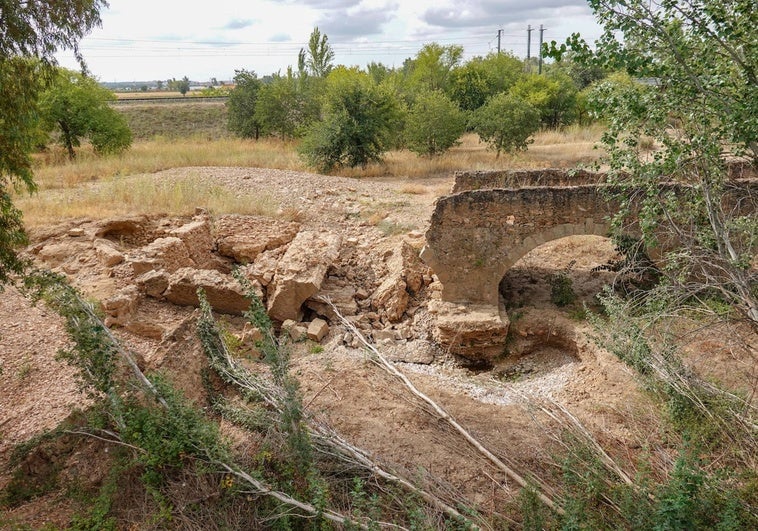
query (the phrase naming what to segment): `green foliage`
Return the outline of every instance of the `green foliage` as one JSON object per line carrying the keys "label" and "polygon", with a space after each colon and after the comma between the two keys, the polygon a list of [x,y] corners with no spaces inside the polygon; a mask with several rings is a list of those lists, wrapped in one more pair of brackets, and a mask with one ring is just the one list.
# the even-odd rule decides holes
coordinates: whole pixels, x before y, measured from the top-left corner
{"label": "green foliage", "polygon": [[463,53],[463,47],[459,45],[451,45],[443,46],[436,43],[431,43],[423,46],[416,56],[407,66],[409,83],[413,92],[418,93],[437,90],[447,91],[450,74],[453,68],[460,63]]}
{"label": "green foliage", "polygon": [[100,24],[99,10],[107,6],[106,0],[47,0],[43,2],[19,2],[15,0],[0,0],[3,30],[0,34],[0,61],[14,57],[37,57],[47,62],[52,62],[54,53],[62,49],[73,49],[76,57],[81,58],[78,49],[78,41],[93,28]]}
{"label": "green foliage", "polygon": [[573,288],[573,283],[570,277],[564,273],[559,273],[552,276],[550,280],[551,289],[551,293],[550,297],[552,302],[557,306],[562,307],[572,304],[576,299],[576,294]]}
{"label": "green foliage", "polygon": [[511,95],[528,103],[538,110],[541,124],[546,127],[555,128],[572,123],[576,117],[576,103],[577,89],[570,77],[560,72],[556,72],[545,75],[534,74],[522,77],[509,89]]}
{"label": "green foliage", "polygon": [[88,138],[97,153],[109,154],[122,152],[130,147],[132,139],[131,133],[123,116],[107,104],[115,98],[112,93],[98,84],[94,79],[66,69],[59,69],[52,86],[41,95],[40,108],[44,126],[47,131],[57,130],[60,136],[60,142],[68,151],[70,158],[75,158],[74,148],[80,145],[81,138]]}
{"label": "green foliage", "polygon": [[[667,530],[753,529],[758,521],[752,513],[756,499],[727,472],[714,463],[703,462],[698,456],[698,452],[684,442],[668,476],[662,479],[652,478],[647,456],[638,466],[639,471],[632,484],[622,483],[603,466],[591,448],[568,436],[564,441],[569,454],[562,460],[562,477],[565,494],[564,507],[567,513],[561,517],[560,528],[568,530],[591,529],[644,529]],[[533,511],[529,506],[523,506],[525,523]]]}
{"label": "green foliage", "polygon": [[260,125],[263,134],[275,136],[286,139],[297,138],[303,135],[305,131],[318,116],[319,106],[316,97],[318,83],[314,83],[310,80],[299,80],[289,72],[287,76],[276,75],[270,82],[262,85],[258,93],[255,111],[255,119]]}
{"label": "green foliage", "polygon": [[[590,0],[590,5],[605,30],[594,51],[576,35],[561,47],[553,46],[552,53],[558,58],[569,49],[578,63],[626,72],[634,80],[626,83],[601,83],[589,96],[596,113],[605,120],[608,128],[603,138],[613,183],[618,185],[614,198],[622,205],[614,224],[618,230],[637,220],[648,245],[669,241],[658,262],[670,288],[686,300],[704,288],[715,289],[753,323],[758,323],[757,275],[747,264],[747,258],[756,256],[758,225],[756,195],[741,189],[729,176],[729,163],[740,158],[754,165],[758,151],[758,48],[755,44],[756,9],[752,2],[744,0],[726,3],[713,0],[651,4],[642,0],[604,2]],[[664,182],[687,183],[690,188],[667,193]],[[640,139],[653,139],[656,150],[649,154]],[[731,208],[738,194],[743,197],[740,209]]]}
{"label": "green foliage", "polygon": [[569,274],[576,262],[572,260],[563,270],[550,276],[551,294],[551,300],[556,306],[563,307],[572,304],[577,298],[576,294],[573,288],[573,282]]}
{"label": "green foliage", "polygon": [[101,486],[97,496],[86,500],[87,504],[83,513],[75,514],[68,529],[72,531],[116,531],[117,527],[117,523],[116,518],[110,515],[112,505],[115,496],[117,492],[119,475],[124,471],[124,466],[117,465],[110,468],[108,476]]}
{"label": "green foliage", "polygon": [[381,160],[382,155],[393,142],[401,116],[400,106],[394,94],[383,86],[377,86],[366,74],[354,69],[337,68],[328,76],[325,90],[323,114],[322,119],[311,126],[300,148],[300,152],[308,164],[326,173],[336,167],[346,166],[350,167],[364,166],[370,162]]}
{"label": "green foliage", "polygon": [[328,38],[325,34],[321,34],[319,28],[315,26],[309,38],[308,50],[301,49],[299,53],[299,71],[318,78],[322,78],[327,76],[333,68],[334,51],[328,42]]}
{"label": "green foliage", "polygon": [[486,104],[475,111],[471,119],[471,125],[481,139],[489,144],[490,149],[495,150],[498,156],[502,152],[511,152],[521,150],[525,150],[530,142],[529,138],[539,127],[539,113],[533,106],[506,93],[501,93],[489,99]]}
{"label": "green foliage", "polygon": [[59,479],[60,465],[51,463],[44,463],[43,468],[38,474],[31,475],[22,467],[18,467],[13,473],[8,483],[0,494],[0,507],[5,508],[12,508],[20,506],[33,499],[46,494],[57,488]]}
{"label": "green foliage", "polygon": [[180,92],[182,96],[186,96],[187,92],[189,92],[190,88],[190,82],[187,76],[185,76],[180,80],[172,80],[172,83],[169,84],[170,89]]}
{"label": "green foliage", "polygon": [[123,427],[121,434],[124,441],[141,449],[135,460],[146,468],[142,478],[149,486],[158,487],[168,472],[181,468],[186,460],[196,457],[201,459],[218,458],[226,453],[216,424],[204,418],[201,412],[179,392],[171,387],[160,375],[154,375],[150,380],[166,403],[165,407],[155,402],[146,402],[138,397],[128,397],[123,405]]}
{"label": "green foliage", "polygon": [[503,53],[499,54],[492,53],[484,57],[476,57],[464,64],[453,69],[450,74],[447,92],[453,101],[457,102],[461,109],[469,111],[475,110],[485,104],[488,99],[501,92],[508,91],[518,78],[522,76],[523,62],[510,54]]}
{"label": "green foliage", "polygon": [[443,153],[456,144],[459,138],[465,130],[466,120],[463,112],[440,91],[435,91],[420,95],[408,113],[405,126],[405,135],[407,148],[420,155],[434,156]]}
{"label": "green foliage", "polygon": [[256,114],[256,106],[261,84],[254,71],[235,70],[234,82],[236,86],[231,92],[227,103],[228,113],[228,126],[230,131],[244,138],[259,138],[261,126]]}

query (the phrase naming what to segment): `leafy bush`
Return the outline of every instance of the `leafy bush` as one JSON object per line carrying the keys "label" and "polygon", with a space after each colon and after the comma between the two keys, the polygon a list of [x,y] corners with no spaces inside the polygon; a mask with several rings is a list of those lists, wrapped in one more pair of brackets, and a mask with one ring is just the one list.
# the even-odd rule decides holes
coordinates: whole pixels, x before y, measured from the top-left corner
{"label": "leafy bush", "polygon": [[79,146],[82,138],[88,138],[97,153],[109,154],[122,152],[130,147],[132,140],[131,132],[124,117],[108,105],[109,101],[114,99],[112,92],[100,86],[94,79],[66,69],[59,69],[50,88],[43,93],[40,102],[40,109],[44,127],[49,131],[58,130],[61,144],[68,150],[70,158],[75,158],[74,148]]}
{"label": "leafy bush", "polygon": [[254,71],[236,70],[234,78],[235,88],[231,92],[227,103],[228,111],[228,126],[230,131],[244,138],[259,138],[261,127],[256,115],[256,104],[261,84]]}
{"label": "leafy bush", "polygon": [[539,113],[531,104],[505,93],[501,93],[491,98],[485,105],[475,111],[471,119],[471,126],[481,139],[489,144],[490,149],[496,150],[497,156],[502,152],[511,152],[521,150],[525,150],[530,142],[529,137],[539,129]]}
{"label": "leafy bush", "polygon": [[300,148],[300,152],[308,164],[324,172],[343,166],[354,167],[381,160],[382,154],[389,148],[397,131],[401,115],[399,102],[393,93],[384,87],[376,85],[368,75],[355,69],[338,68],[333,71],[327,79],[323,114],[323,118],[311,126]]}
{"label": "leafy bush", "polygon": [[456,144],[465,129],[466,122],[464,114],[442,91],[433,91],[419,96],[407,116],[405,128],[405,136],[408,149],[420,155],[434,156],[444,152]]}

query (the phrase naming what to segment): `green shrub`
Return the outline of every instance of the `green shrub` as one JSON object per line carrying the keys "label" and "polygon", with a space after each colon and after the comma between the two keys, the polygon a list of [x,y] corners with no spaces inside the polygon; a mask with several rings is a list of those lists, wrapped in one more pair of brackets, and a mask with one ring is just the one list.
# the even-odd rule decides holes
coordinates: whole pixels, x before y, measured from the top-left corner
{"label": "green shrub", "polygon": [[325,173],[336,167],[349,167],[364,166],[370,162],[380,161],[384,152],[392,145],[400,124],[401,110],[396,96],[385,87],[376,85],[368,75],[360,71],[338,68],[329,75],[325,88],[323,118],[310,127],[300,147],[300,154],[309,165]]}
{"label": "green shrub", "polygon": [[488,100],[486,104],[475,111],[472,116],[470,125],[483,141],[487,142],[492,150],[496,151],[497,157],[502,152],[512,152],[526,149],[529,143],[531,135],[539,129],[540,123],[539,113],[531,104],[505,93],[501,93]]}
{"label": "green shrub", "polygon": [[457,145],[458,140],[465,130],[466,122],[464,113],[441,91],[433,91],[419,96],[409,111],[405,126],[405,138],[408,149],[420,155],[432,156],[440,154]]}

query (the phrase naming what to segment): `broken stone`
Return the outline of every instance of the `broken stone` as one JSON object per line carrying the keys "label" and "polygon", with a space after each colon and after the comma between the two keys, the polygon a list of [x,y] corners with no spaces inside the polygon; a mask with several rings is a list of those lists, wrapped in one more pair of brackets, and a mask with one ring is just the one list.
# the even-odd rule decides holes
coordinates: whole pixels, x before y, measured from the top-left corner
{"label": "broken stone", "polygon": [[295,238],[278,264],[273,281],[268,287],[268,311],[271,318],[280,321],[297,318],[303,303],[318,292],[321,287],[328,267],[338,256],[341,243],[341,235],[326,232],[302,231]]}
{"label": "broken stone", "polygon": [[107,327],[118,326],[124,326],[131,318],[135,312],[138,304],[139,297],[139,293],[136,286],[130,285],[110,297],[103,300],[101,304],[106,316],[104,323]]}
{"label": "broken stone", "polygon": [[506,313],[497,307],[486,305],[472,305],[465,307],[465,311],[460,311],[455,304],[432,300],[429,304],[429,310],[436,318],[436,326],[434,332],[434,339],[441,347],[472,361],[482,363],[490,363],[505,351],[505,344],[509,326],[509,321]]}
{"label": "broken stone", "polygon": [[245,295],[244,291],[236,280],[215,270],[199,270],[191,268],[181,268],[173,273],[169,279],[169,286],[164,295],[169,302],[179,305],[197,307],[199,303],[197,292],[198,288],[202,288],[211,307],[217,312],[232,314],[241,314],[249,308],[250,302]]}
{"label": "broken stone", "polygon": [[110,240],[102,239],[96,239],[94,243],[94,248],[97,256],[100,263],[106,267],[112,267],[121,263],[124,262],[125,258],[124,254],[118,251]]}
{"label": "broken stone", "polygon": [[168,237],[164,238],[159,238],[139,250],[129,258],[136,277],[148,271],[156,269],[164,269],[170,273],[174,272],[181,268],[193,267],[197,264],[191,259],[187,248],[182,240],[176,237]]}
{"label": "broken stone", "polygon": [[298,223],[279,220],[261,216],[222,216],[215,223],[216,240],[219,254],[229,257],[240,263],[252,263],[261,252],[278,248],[291,242],[297,234],[300,227]]}
{"label": "broken stone", "polygon": [[133,334],[150,339],[161,340],[165,332],[164,327],[152,321],[147,321],[140,319],[130,319],[123,325],[124,329]]}
{"label": "broken stone", "polygon": [[383,329],[381,330],[375,330],[373,333],[374,340],[378,343],[388,341],[394,341],[398,339],[397,336],[396,331],[391,329]]}
{"label": "broken stone", "polygon": [[379,310],[386,315],[391,322],[396,322],[400,320],[407,307],[409,300],[409,296],[406,290],[406,282],[397,275],[391,275],[377,288],[372,297],[371,305],[374,309]]}
{"label": "broken stone", "polygon": [[384,356],[391,361],[404,363],[431,364],[434,360],[436,348],[432,343],[424,340],[419,340],[414,342],[404,343],[397,343],[383,346],[381,351]]}
{"label": "broken stone", "polygon": [[191,222],[171,231],[169,235],[180,239],[184,244],[188,252],[189,256],[199,268],[209,269],[214,267],[215,261],[211,253],[213,246],[213,242],[210,224],[207,219],[200,219]]}
{"label": "broken stone", "polygon": [[306,301],[306,306],[314,311],[319,315],[327,318],[332,321],[337,320],[338,316],[330,304],[324,301],[329,300],[336,307],[338,312],[343,316],[349,316],[357,314],[358,310],[358,305],[355,300],[355,290],[352,286],[348,286],[339,280],[332,277],[328,277],[317,294]]}
{"label": "broken stone", "polygon": [[284,253],[284,248],[278,248],[276,249],[263,251],[258,255],[253,263],[243,267],[243,273],[247,278],[257,280],[263,286],[268,286],[273,279],[277,265]]}
{"label": "broken stone", "polygon": [[146,272],[135,279],[136,284],[145,295],[155,298],[162,298],[163,294],[169,286],[169,274],[164,270],[156,270]]}
{"label": "broken stone", "polygon": [[292,341],[298,342],[304,340],[307,335],[307,328],[294,320],[288,319],[283,322],[281,327],[283,331],[287,333]]}
{"label": "broken stone", "polygon": [[58,266],[68,261],[79,254],[91,248],[90,243],[69,241],[65,243],[53,243],[43,246],[38,253],[38,257],[52,267]]}
{"label": "broken stone", "polygon": [[308,324],[307,333],[308,338],[314,341],[320,342],[329,332],[329,327],[326,321],[320,318],[316,318]]}

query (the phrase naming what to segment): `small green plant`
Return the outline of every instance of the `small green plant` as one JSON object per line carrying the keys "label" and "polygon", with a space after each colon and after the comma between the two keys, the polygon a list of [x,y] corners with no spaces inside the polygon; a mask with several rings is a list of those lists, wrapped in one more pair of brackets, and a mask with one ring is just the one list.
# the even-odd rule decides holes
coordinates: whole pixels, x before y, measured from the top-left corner
{"label": "small green plant", "polygon": [[17,375],[18,380],[22,381],[26,379],[31,373],[33,369],[32,363],[28,356],[24,358],[22,365],[18,368]]}
{"label": "small green plant", "polygon": [[576,263],[573,259],[563,270],[555,274],[551,275],[550,279],[551,291],[551,301],[557,306],[562,307],[570,305],[575,301],[577,297],[573,287],[573,282],[569,276],[571,270]]}
{"label": "small green plant", "polygon": [[309,346],[309,352],[312,354],[316,354],[321,353],[324,351],[324,347],[320,344],[315,342],[312,342]]}
{"label": "small green plant", "polygon": [[386,236],[391,236],[400,234],[404,234],[414,229],[414,227],[406,224],[399,223],[395,221],[385,220],[378,222],[377,228]]}

